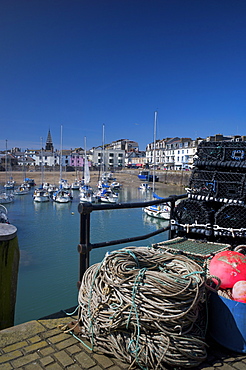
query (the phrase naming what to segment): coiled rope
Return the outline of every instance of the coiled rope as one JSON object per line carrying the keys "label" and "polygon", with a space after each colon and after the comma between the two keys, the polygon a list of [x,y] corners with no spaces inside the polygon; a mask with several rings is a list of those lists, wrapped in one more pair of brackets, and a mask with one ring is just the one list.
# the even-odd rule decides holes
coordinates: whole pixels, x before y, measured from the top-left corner
{"label": "coiled rope", "polygon": [[93,265],[85,272],[79,292],[79,304],[78,321],[80,329],[80,334],[90,340],[91,344],[104,353],[113,355],[121,360],[133,365],[137,365],[142,369],[166,369],[165,365],[185,367],[196,367],[207,357],[206,344],[204,340],[206,327],[204,308],[205,308],[205,279],[202,268],[192,260],[182,255],[173,255],[162,250],[146,247],[130,247],[107,254],[101,263]]}

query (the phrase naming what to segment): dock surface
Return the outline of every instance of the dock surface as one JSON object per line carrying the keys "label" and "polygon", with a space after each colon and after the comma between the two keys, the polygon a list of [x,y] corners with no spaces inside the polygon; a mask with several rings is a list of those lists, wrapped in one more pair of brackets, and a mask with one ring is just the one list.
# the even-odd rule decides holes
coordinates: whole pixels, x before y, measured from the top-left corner
{"label": "dock surface", "polygon": [[[96,370],[104,369],[111,370],[120,370],[129,369],[130,365],[125,363],[114,357],[106,356],[101,353],[90,350],[90,343],[87,341],[82,342],[70,333],[66,333],[60,328],[66,325],[77,319],[77,316],[68,316],[64,310],[54,314],[38,320],[31,321],[5,329],[0,332],[0,370],[10,370],[14,369],[27,370],[39,370],[43,369],[56,370],[66,369],[73,370],[85,369]],[[242,370],[246,369],[246,355],[233,352],[222,347],[211,339],[206,342],[209,344],[207,360],[195,369],[203,369],[210,370],[214,369],[235,370]],[[131,369],[139,369],[133,366]],[[73,312],[71,309],[67,312]]]}

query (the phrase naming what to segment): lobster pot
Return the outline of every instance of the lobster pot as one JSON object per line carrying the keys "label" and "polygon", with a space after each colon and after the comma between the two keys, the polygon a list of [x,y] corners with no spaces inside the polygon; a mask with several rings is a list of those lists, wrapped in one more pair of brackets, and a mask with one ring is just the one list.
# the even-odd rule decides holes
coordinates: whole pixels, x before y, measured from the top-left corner
{"label": "lobster pot", "polygon": [[215,217],[214,232],[215,236],[237,237],[246,238],[246,205],[242,204],[228,204],[223,206],[216,212]]}
{"label": "lobster pot", "polygon": [[215,255],[213,254],[226,250],[230,250],[231,246],[228,244],[220,243],[206,242],[201,240],[197,240],[184,237],[178,237],[173,239],[158,243],[152,245],[152,247],[164,250],[167,252],[175,255],[180,254],[184,255],[191,259],[195,262],[201,266],[206,273],[208,272],[208,267],[210,259]]}
{"label": "lobster pot", "polygon": [[222,296],[214,292],[211,292],[209,300],[208,308],[209,314],[209,332],[212,337],[220,344],[225,347],[231,350],[241,353],[246,353],[246,304],[229,299]]}
{"label": "lobster pot", "polygon": [[206,161],[219,161],[226,162],[224,161],[237,162],[246,162],[246,142],[219,141],[218,142],[204,141],[199,144],[197,151],[197,155],[199,160]]}
{"label": "lobster pot", "polygon": [[174,211],[173,218],[171,221],[171,229],[178,231],[183,231],[187,233],[196,233],[203,234],[207,236],[211,236],[212,232],[213,219],[214,211],[210,204],[206,202],[195,200],[187,199],[180,202],[177,206]]}
{"label": "lobster pot", "polygon": [[213,170],[216,168],[222,170],[220,171],[227,170],[233,170],[237,171],[242,172],[246,170],[246,160],[245,162],[239,161],[225,161],[227,162],[219,161],[212,161],[195,159],[193,164],[195,168],[196,167],[201,169],[204,168],[211,170]]}
{"label": "lobster pot", "polygon": [[246,196],[246,173],[242,173],[233,171],[227,171],[229,172],[214,170],[205,170],[195,169],[192,174],[190,179],[188,192],[191,199],[212,200],[220,202],[229,203],[241,203],[245,200]]}

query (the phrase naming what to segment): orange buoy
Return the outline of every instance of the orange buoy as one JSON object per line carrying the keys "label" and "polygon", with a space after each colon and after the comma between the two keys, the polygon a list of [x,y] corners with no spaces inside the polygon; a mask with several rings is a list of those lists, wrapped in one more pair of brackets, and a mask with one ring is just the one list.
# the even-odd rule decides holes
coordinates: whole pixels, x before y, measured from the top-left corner
{"label": "orange buoy", "polygon": [[241,253],[234,251],[223,251],[218,253],[212,258],[210,262],[209,271],[210,275],[213,275],[217,277],[221,280],[221,285],[219,286],[223,289],[232,288],[235,283],[241,280],[246,280],[246,256]]}
{"label": "orange buoy", "polygon": [[237,301],[241,302],[246,303],[246,281],[244,280],[242,280],[237,282],[233,285],[232,292],[232,296],[235,301]]}

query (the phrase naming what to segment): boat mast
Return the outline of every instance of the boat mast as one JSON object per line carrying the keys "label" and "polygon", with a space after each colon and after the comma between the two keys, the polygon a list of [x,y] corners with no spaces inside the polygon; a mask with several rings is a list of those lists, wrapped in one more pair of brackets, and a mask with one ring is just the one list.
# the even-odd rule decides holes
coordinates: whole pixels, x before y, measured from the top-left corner
{"label": "boat mast", "polygon": [[104,149],[105,141],[105,126],[103,123],[103,142],[102,140],[103,151],[102,166],[102,171],[104,172],[106,171],[105,164],[105,150],[104,152],[105,148]]}
{"label": "boat mast", "polygon": [[43,158],[43,139],[41,136],[41,186],[43,189],[44,179],[44,173]]}
{"label": "boat mast", "polygon": [[154,138],[153,155],[153,192],[155,192],[155,174],[156,158],[156,134],[157,118],[157,111],[155,111],[154,116]]}
{"label": "boat mast", "polygon": [[6,170],[8,170],[7,155],[7,139],[6,142],[6,146],[5,161],[5,168],[6,180],[6,185],[7,183],[8,179],[7,175],[8,177],[8,171]]}
{"label": "boat mast", "polygon": [[60,146],[60,182],[62,179],[62,130],[63,126],[61,124],[61,131]]}

